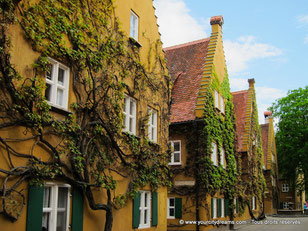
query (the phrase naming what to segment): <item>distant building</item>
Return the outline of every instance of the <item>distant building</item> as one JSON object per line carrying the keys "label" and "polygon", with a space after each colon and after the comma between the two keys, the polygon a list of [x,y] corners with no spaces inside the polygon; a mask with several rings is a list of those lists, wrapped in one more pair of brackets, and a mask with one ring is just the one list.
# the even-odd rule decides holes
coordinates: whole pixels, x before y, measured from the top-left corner
{"label": "distant building", "polygon": [[264,113],[265,123],[260,125],[261,129],[262,139],[263,152],[264,156],[264,166],[263,171],[266,182],[267,188],[265,192],[265,214],[276,214],[279,207],[279,192],[278,175],[279,177],[278,170],[278,161],[276,149],[275,139],[274,126],[273,121],[272,112],[269,111]]}
{"label": "distant building", "polygon": [[265,184],[262,171],[263,157],[261,138],[261,134],[258,119],[258,117],[255,88],[254,89],[255,79],[249,79],[249,89],[235,92],[232,92],[234,107],[236,118],[236,125],[237,143],[236,148],[239,155],[239,165],[241,176],[241,181],[237,184],[239,200],[243,202],[247,205],[248,209],[245,213],[244,217],[248,217],[248,212],[250,217],[257,218],[264,215],[264,203],[263,205]]}

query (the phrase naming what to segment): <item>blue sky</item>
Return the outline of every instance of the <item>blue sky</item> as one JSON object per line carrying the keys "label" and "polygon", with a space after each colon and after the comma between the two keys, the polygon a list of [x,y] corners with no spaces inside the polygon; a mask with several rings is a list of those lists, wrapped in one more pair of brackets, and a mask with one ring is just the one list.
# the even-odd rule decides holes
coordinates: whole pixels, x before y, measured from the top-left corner
{"label": "blue sky", "polygon": [[286,95],[288,90],[306,86],[308,82],[308,0],[302,0],[260,0],[256,1],[230,0],[211,1],[207,0],[154,0],[154,4],[164,47],[192,41],[210,36],[211,30],[209,21],[211,16],[220,15],[224,16],[223,34],[225,53],[232,91],[243,90],[248,88],[247,78],[255,78],[255,84],[260,123],[264,123],[263,113],[275,100]]}

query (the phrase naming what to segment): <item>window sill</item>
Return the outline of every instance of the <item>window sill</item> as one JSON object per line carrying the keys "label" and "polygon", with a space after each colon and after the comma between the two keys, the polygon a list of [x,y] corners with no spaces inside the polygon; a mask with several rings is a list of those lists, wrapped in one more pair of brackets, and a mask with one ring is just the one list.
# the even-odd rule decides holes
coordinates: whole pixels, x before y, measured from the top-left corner
{"label": "window sill", "polygon": [[168,163],[168,165],[175,166],[181,166],[183,164],[181,163]]}
{"label": "window sill", "polygon": [[50,104],[51,108],[50,110],[53,112],[55,112],[62,115],[67,116],[68,116],[73,113],[65,109],[55,106]]}
{"label": "window sill", "polygon": [[137,139],[140,140],[141,140],[141,137],[138,136],[130,132],[126,131],[122,131],[122,134],[128,136],[126,137],[131,137],[132,136]]}
{"label": "window sill", "polygon": [[139,226],[138,229],[147,229],[151,228],[151,226]]}
{"label": "window sill", "polygon": [[142,46],[138,41],[131,37],[129,37],[129,41],[130,41],[132,45],[136,46],[138,48],[142,47]]}

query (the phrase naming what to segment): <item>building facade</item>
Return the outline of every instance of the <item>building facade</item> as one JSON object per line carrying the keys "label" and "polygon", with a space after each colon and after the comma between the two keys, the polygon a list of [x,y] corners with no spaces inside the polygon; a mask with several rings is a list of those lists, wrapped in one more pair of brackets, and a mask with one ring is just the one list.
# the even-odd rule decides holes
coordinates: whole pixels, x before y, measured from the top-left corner
{"label": "building facade", "polygon": [[166,230],[168,170],[168,142],[169,78],[164,62],[164,56],[152,0],[127,0],[105,1],[51,1],[8,1],[1,5],[1,65],[0,82],[1,86],[0,169],[1,195],[3,199],[0,219],[1,229],[6,231],[15,230],[136,230],[140,229],[153,230]]}
{"label": "building facade", "polygon": [[171,111],[169,131],[169,141],[172,148],[171,160],[169,164],[173,177],[173,186],[169,193],[167,206],[168,230],[207,230],[213,228],[213,224],[197,222],[202,221],[216,220],[229,221],[233,206],[234,186],[237,180],[235,167],[234,132],[234,118],[232,98],[229,88],[229,84],[224,55],[222,35],[223,16],[216,16],[211,18],[212,31],[211,37],[188,43],[165,48],[168,70],[172,78],[173,86],[172,90]]}
{"label": "building facade", "polygon": [[278,162],[276,149],[275,138],[273,119],[271,112],[265,112],[264,115],[265,119],[265,123],[260,125],[261,129],[262,138],[262,142],[264,157],[264,167],[263,171],[266,182],[267,188],[265,192],[265,214],[276,214],[279,207],[279,200],[278,169]]}
{"label": "building facade", "polygon": [[236,148],[239,155],[238,166],[241,179],[237,185],[237,198],[240,202],[240,211],[245,219],[253,218],[255,220],[259,219],[264,216],[264,202],[265,182],[262,171],[263,165],[263,155],[261,137],[261,133],[259,125],[255,91],[254,87],[255,79],[249,79],[249,89],[235,92],[232,93],[235,113],[236,117],[236,125],[237,143]]}

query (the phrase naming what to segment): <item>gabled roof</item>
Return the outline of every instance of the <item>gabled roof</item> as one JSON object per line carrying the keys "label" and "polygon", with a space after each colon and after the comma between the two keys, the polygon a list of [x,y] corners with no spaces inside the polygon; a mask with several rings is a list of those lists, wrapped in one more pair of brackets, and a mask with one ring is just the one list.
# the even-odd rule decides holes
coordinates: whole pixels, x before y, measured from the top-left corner
{"label": "gabled roof", "polygon": [[236,117],[236,133],[238,140],[237,151],[242,151],[243,147],[243,145],[245,130],[246,114],[247,108],[248,94],[248,90],[244,90],[242,91],[232,92],[233,102],[234,106],[234,110]]}
{"label": "gabled roof", "polygon": [[267,169],[268,151],[268,144],[269,136],[268,138],[269,132],[269,125],[267,122],[266,124],[262,124],[260,125],[261,131],[262,141],[262,145],[264,157],[264,164],[266,169]]}
{"label": "gabled roof", "polygon": [[181,122],[195,120],[196,118],[195,113],[198,91],[199,93],[200,84],[204,69],[205,62],[210,38],[203,39],[187,43],[170,47],[164,49],[165,51],[165,56],[167,60],[167,65],[170,76],[171,74],[173,85],[172,94],[171,115],[170,117],[171,123]]}

